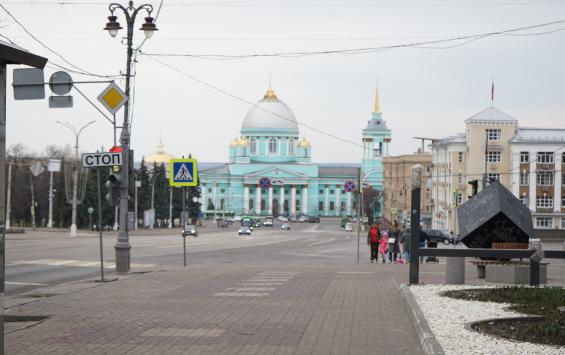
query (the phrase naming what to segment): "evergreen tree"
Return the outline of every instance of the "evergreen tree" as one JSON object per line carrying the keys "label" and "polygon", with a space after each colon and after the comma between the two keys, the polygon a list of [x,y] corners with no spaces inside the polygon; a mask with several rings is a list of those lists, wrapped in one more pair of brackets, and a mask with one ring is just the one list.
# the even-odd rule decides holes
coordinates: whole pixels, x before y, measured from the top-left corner
{"label": "evergreen tree", "polygon": [[144,211],[150,209],[151,201],[151,180],[149,172],[144,160],[142,160],[140,166],[137,171],[136,176],[136,180],[141,182],[141,185],[138,189],[138,219],[143,219],[144,215]]}
{"label": "evergreen tree", "polygon": [[156,217],[156,221],[158,219],[162,221],[168,219],[169,195],[168,185],[168,181],[166,175],[166,171],[163,163],[160,165],[155,165],[153,170],[154,190],[154,205]]}

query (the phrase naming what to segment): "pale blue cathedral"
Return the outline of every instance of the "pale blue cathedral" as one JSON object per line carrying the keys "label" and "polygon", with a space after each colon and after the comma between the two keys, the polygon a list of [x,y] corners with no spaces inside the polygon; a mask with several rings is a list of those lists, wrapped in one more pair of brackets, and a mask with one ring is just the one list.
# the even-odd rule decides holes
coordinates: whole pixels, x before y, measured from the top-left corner
{"label": "pale blue cathedral", "polygon": [[366,186],[370,185],[382,192],[384,178],[383,173],[382,157],[388,154],[391,137],[391,132],[387,127],[380,111],[378,88],[376,93],[374,112],[362,133],[363,150],[360,164],[317,164],[311,162],[312,150],[310,142],[304,137],[300,137],[299,126],[296,118],[291,109],[269,88],[263,98],[247,112],[243,120],[239,138],[234,139],[229,145],[229,162],[222,165],[200,171],[199,175],[203,202],[202,209],[205,214],[228,213],[238,215],[276,216],[356,216],[359,180]]}

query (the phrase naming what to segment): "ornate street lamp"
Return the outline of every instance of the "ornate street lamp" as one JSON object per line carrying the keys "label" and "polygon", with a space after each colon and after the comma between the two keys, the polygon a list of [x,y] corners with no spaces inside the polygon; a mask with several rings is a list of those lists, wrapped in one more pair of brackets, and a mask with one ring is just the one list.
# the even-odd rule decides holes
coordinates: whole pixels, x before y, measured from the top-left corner
{"label": "ornate street lamp", "polygon": [[[129,124],[129,100],[124,105],[124,116],[120,138],[120,143],[123,150],[123,167],[121,173],[120,207],[119,230],[117,242],[115,246],[116,256],[116,272],[120,274],[128,274],[130,271],[130,248],[127,225],[128,221],[129,164],[130,139]],[[131,67],[133,52],[133,29],[135,20],[138,13],[142,10],[146,11],[148,15],[145,19],[145,22],[141,28],[144,32],[146,38],[150,38],[154,31],[158,31],[154,22],[154,18],[150,16],[153,10],[153,6],[149,4],[144,4],[137,7],[133,7],[133,1],[129,1],[127,8],[117,3],[111,3],[109,6],[110,14],[105,28],[112,37],[116,37],[121,27],[114,13],[118,9],[122,11],[126,19],[127,27],[127,55],[125,95],[130,98],[130,85]]]}

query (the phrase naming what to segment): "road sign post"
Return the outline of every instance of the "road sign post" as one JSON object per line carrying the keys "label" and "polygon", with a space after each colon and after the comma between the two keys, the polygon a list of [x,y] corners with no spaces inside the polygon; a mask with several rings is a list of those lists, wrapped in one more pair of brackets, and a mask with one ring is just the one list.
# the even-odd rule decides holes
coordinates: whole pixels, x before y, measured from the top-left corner
{"label": "road sign post", "polygon": [[197,163],[196,159],[171,159],[169,166],[170,171],[169,172],[170,186],[197,186],[198,180],[198,174]]}
{"label": "road sign post", "polygon": [[[103,253],[102,219],[101,187],[100,170],[101,168],[111,166],[122,166],[122,157],[121,152],[111,152],[107,153],[103,152],[98,152],[96,153],[84,153],[82,156],[82,168],[90,168],[95,167],[97,172],[97,186],[98,192],[97,196],[98,212],[98,220],[97,225],[99,232],[100,263],[101,278],[100,282],[111,281],[104,278]],[[91,208],[89,208],[89,214],[91,215]]]}

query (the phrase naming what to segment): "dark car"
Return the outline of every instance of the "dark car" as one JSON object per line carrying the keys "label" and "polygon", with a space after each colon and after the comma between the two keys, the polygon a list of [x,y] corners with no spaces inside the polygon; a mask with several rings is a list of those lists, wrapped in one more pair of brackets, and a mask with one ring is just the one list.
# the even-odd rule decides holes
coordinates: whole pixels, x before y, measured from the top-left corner
{"label": "dark car", "polygon": [[290,231],[290,224],[286,222],[282,224],[281,227],[282,230],[286,230]]}
{"label": "dark car", "polygon": [[290,218],[289,216],[289,222],[294,223],[298,222],[297,218],[295,216],[291,216]]}
{"label": "dark car", "polygon": [[309,216],[308,222],[311,223],[320,223],[320,218],[316,216],[311,216],[310,218]]}
{"label": "dark car", "polygon": [[434,243],[442,243],[446,245],[453,244],[455,245],[459,243],[459,239],[458,236],[452,234],[446,231],[439,230],[435,229],[429,229],[425,230],[425,232],[427,234],[427,238],[429,242]]}

